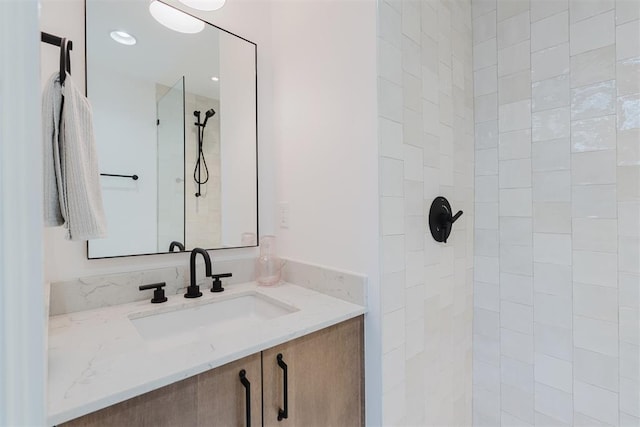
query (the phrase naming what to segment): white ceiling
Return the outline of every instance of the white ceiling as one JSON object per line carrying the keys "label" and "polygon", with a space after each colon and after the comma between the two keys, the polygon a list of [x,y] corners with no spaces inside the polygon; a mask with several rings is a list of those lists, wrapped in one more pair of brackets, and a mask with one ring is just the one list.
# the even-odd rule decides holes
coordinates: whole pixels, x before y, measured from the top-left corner
{"label": "white ceiling", "polygon": [[[196,34],[184,34],[168,29],[156,21],[150,14],[148,8],[149,0],[87,0],[86,12],[87,16],[87,79],[91,80],[91,69],[98,66],[104,70],[114,70],[120,73],[172,87],[180,77],[185,76],[185,85],[188,92],[219,100],[219,82],[213,82],[210,77],[219,75],[219,30],[214,26],[206,25],[204,30]],[[131,47],[117,43],[111,39],[109,33],[114,30],[126,31],[137,39],[137,43]]]}

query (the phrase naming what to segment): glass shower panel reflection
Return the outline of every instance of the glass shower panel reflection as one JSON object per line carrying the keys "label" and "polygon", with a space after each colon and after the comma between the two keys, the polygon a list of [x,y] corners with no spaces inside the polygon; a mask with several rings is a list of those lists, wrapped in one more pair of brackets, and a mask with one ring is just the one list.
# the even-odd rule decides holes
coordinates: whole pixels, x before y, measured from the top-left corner
{"label": "glass shower panel reflection", "polygon": [[185,101],[184,77],[182,77],[170,88],[159,84],[155,87],[158,96],[157,108],[158,198],[157,220],[158,234],[158,252],[167,252],[171,243],[175,241],[185,245],[185,222],[184,195],[185,187],[184,182],[185,176],[184,167],[185,113],[184,109]]}

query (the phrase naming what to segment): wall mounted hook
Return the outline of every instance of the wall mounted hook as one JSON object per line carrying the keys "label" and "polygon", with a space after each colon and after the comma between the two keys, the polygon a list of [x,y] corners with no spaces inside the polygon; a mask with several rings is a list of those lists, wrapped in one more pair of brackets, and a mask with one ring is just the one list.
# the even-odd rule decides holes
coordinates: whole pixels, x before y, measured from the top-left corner
{"label": "wall mounted hook", "polygon": [[455,223],[463,213],[463,211],[459,211],[454,215],[450,204],[446,198],[440,196],[435,198],[431,205],[429,215],[429,225],[432,236],[436,241],[446,243],[449,236],[452,230],[453,223]]}

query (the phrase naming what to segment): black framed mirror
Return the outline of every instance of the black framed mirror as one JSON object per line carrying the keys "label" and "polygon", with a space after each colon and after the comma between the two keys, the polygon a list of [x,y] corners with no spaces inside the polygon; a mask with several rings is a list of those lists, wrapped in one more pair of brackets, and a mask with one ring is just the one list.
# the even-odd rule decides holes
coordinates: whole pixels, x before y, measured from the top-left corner
{"label": "black framed mirror", "polygon": [[[108,238],[88,242],[88,259],[153,254],[196,248],[218,249],[256,246],[258,233],[257,85],[257,45],[252,42],[193,16],[186,7],[181,11],[161,2],[118,0],[85,0],[87,96],[93,107],[93,118],[101,175],[101,183],[108,226]],[[192,20],[191,32],[177,31],[162,24],[151,15],[153,3]]]}

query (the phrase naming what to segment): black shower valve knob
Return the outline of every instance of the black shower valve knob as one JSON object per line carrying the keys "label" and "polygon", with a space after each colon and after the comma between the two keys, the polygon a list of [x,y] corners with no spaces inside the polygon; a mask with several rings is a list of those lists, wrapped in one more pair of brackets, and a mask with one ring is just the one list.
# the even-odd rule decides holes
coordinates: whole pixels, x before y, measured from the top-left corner
{"label": "black shower valve knob", "polygon": [[463,211],[458,211],[454,216],[451,206],[446,198],[440,196],[435,198],[431,205],[429,216],[429,225],[432,236],[436,241],[446,243],[448,238],[451,233],[453,224],[458,220],[463,213]]}

